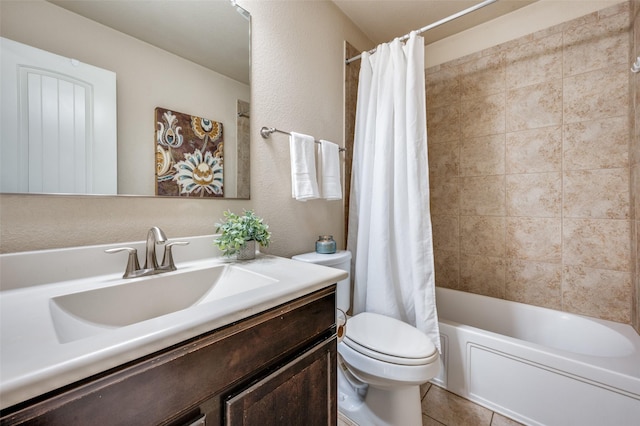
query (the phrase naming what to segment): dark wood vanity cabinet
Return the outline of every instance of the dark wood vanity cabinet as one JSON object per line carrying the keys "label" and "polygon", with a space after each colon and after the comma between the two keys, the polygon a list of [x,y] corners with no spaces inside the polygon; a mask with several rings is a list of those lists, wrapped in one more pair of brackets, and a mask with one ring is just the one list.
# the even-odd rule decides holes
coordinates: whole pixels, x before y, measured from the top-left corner
{"label": "dark wood vanity cabinet", "polygon": [[3,411],[0,425],[80,425],[84,426],[113,425],[133,426],[150,425],[184,426],[239,425],[333,425],[337,424],[335,308],[335,285],[254,316],[224,327],[143,358]]}

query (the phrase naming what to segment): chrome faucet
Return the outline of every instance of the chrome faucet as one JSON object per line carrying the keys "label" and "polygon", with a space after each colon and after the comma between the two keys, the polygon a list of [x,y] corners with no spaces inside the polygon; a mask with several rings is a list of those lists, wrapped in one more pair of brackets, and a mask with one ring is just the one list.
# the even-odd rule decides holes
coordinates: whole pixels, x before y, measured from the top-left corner
{"label": "chrome faucet", "polygon": [[144,266],[144,269],[148,269],[157,270],[159,266],[158,265],[156,254],[156,245],[164,244],[167,240],[165,233],[158,227],[154,227],[150,228],[147,235],[146,248],[146,258]]}
{"label": "chrome faucet", "polygon": [[[138,260],[137,249],[129,247],[123,247],[108,249],[104,251],[107,253],[115,253],[123,251],[127,251],[129,255],[125,271],[123,278],[132,278],[156,274],[164,272],[175,271],[176,269],[173,258],[171,248],[175,245],[186,245],[190,243],[178,241],[165,244],[167,240],[165,233],[158,227],[153,227],[148,230],[146,245],[145,265],[141,269]],[[165,249],[162,263],[159,267],[156,252],[156,245],[164,245]]]}

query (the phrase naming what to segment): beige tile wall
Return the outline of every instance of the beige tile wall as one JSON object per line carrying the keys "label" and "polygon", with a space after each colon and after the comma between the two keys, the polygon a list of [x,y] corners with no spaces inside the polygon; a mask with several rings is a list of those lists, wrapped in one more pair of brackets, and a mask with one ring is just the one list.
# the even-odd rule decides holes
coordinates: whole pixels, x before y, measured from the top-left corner
{"label": "beige tile wall", "polygon": [[[437,285],[628,323],[632,322],[632,255],[629,139],[633,128],[630,122],[630,85],[629,68],[631,3],[624,2],[574,20],[456,60],[427,69],[427,103],[431,196]],[[638,186],[640,150],[635,144],[634,183]],[[633,279],[638,286],[638,273]]]}
{"label": "beige tile wall", "polygon": [[[640,73],[631,75],[631,88],[630,92],[633,100],[633,106],[630,116],[635,124],[631,129],[630,157],[631,161],[631,203],[632,237],[632,259],[636,260],[632,262],[633,272],[633,286],[634,294],[632,306],[632,322],[636,330],[640,333]],[[633,41],[631,49],[631,57],[634,62],[640,55],[640,0],[635,0],[633,3],[632,24],[633,28]]]}

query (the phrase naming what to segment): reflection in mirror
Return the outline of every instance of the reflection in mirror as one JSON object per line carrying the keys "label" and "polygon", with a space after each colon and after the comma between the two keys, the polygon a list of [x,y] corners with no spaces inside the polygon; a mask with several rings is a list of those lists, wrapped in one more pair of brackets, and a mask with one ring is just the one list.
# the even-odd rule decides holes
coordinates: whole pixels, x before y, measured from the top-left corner
{"label": "reflection in mirror", "polygon": [[61,193],[90,193],[117,194],[116,76],[113,72],[76,61],[1,37],[0,42],[2,96],[1,100],[2,112],[0,125],[2,138],[0,162],[1,177],[0,188],[2,192]]}
{"label": "reflection in mirror", "polygon": [[[117,165],[107,166],[108,155],[92,155],[105,167],[117,167],[117,193],[125,195],[154,195],[156,191],[156,123],[154,112],[157,107],[197,117],[206,117],[222,124],[224,130],[223,159],[223,198],[249,198],[250,18],[248,13],[227,0],[141,0],[137,1],[85,0],[20,1],[2,0],[0,4],[0,35],[5,38],[62,56],[68,64],[106,69],[116,80],[117,125],[111,124],[98,131],[94,128],[93,135],[104,136],[115,132],[117,136]],[[62,187],[50,189],[50,179],[44,178],[45,185],[26,189],[22,185],[15,192],[38,192],[69,193],[78,191]],[[44,157],[68,158],[62,149],[54,151],[49,148]],[[114,192],[107,189],[87,189],[87,193],[102,194]],[[17,138],[6,137],[3,130],[1,145],[4,158],[6,141]],[[3,163],[2,192],[14,192],[4,187],[5,168]],[[91,172],[78,173],[92,182]],[[90,158],[85,150],[75,156]],[[94,123],[103,119],[105,114],[98,114]],[[14,169],[28,166],[14,162]],[[80,110],[92,110],[85,104]],[[74,188],[82,185],[73,181]],[[96,113],[103,111],[94,107]]]}

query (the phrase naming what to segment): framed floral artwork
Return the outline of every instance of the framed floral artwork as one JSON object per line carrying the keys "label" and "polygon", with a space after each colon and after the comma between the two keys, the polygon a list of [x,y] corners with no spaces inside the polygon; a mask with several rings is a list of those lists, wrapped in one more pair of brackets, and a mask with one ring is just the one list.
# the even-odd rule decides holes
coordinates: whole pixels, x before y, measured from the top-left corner
{"label": "framed floral artwork", "polygon": [[156,195],[211,198],[223,197],[223,152],[224,144],[222,123],[205,118],[194,116],[158,107],[155,110],[156,129],[155,133],[156,145]]}

